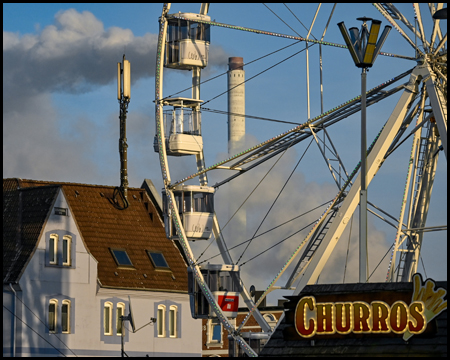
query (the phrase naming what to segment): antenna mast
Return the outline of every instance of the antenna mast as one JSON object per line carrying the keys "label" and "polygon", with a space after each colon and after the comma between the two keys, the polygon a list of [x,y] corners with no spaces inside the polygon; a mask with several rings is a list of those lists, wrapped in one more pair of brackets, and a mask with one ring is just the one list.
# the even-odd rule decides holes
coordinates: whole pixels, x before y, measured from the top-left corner
{"label": "antenna mast", "polygon": [[119,148],[121,167],[120,172],[121,182],[120,187],[115,189],[114,194],[114,199],[116,199],[117,192],[119,193],[123,201],[123,207],[116,206],[122,209],[126,209],[129,204],[127,198],[128,181],[127,164],[127,153],[126,124],[126,118],[127,110],[130,100],[130,62],[125,59],[125,53],[123,56],[123,63],[117,63],[118,81],[117,92],[117,96],[120,106],[120,131]]}

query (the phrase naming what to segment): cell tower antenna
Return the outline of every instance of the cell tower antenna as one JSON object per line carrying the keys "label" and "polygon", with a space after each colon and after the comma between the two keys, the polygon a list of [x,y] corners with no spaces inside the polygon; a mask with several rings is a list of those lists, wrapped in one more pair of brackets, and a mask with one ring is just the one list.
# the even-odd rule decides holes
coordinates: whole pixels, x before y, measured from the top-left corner
{"label": "cell tower antenna", "polygon": [[[130,100],[130,62],[125,58],[125,54],[123,54],[123,59],[122,63],[117,63],[117,75],[118,79],[117,86],[117,96],[120,106],[120,134],[119,145],[120,161],[121,165],[120,170],[120,174],[121,182],[120,187],[116,187],[114,191],[113,198],[114,204],[117,208],[122,210],[127,208],[129,204],[127,198],[128,183],[127,160],[127,148],[128,148],[126,136],[126,116],[128,107]],[[119,205],[117,198],[118,196],[121,198],[123,205]]]}

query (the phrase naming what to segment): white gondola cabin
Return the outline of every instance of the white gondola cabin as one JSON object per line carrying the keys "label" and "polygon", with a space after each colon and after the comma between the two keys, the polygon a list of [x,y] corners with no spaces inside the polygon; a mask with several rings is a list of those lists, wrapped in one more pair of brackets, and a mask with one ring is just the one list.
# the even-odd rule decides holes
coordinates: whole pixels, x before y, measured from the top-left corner
{"label": "white gondola cabin", "polygon": [[[168,21],[168,28],[166,44],[165,59],[164,67],[186,70],[190,70],[197,67],[202,68],[206,67],[208,62],[208,56],[210,40],[210,25],[196,22],[198,20],[210,21],[210,16],[191,13],[180,13],[167,15]],[[175,16],[180,18],[173,18]]]}
{"label": "white gondola cabin", "polygon": [[[214,210],[214,188],[205,186],[193,185],[179,185],[174,188],[173,193],[186,236],[188,240],[205,240],[209,239],[212,233]],[[178,238],[179,235],[174,224],[172,211],[165,190],[163,190],[163,208],[166,233],[168,238]]]}
{"label": "white gondola cabin", "polygon": [[[166,154],[170,156],[179,156],[199,154],[203,148],[203,142],[201,134],[201,119],[200,104],[203,100],[198,100],[180,97],[168,98],[163,101],[163,105],[170,105],[171,109],[163,111],[163,121],[165,136]],[[155,152],[159,152],[157,139],[155,136],[154,145]]]}
{"label": "white gondola cabin", "polygon": [[[239,296],[241,288],[240,283],[239,265],[208,264],[206,265],[201,265],[200,269],[206,283],[225,316],[229,318],[237,318],[239,303]],[[188,290],[190,297],[191,313],[193,318],[211,318],[216,317],[215,312],[211,309],[207,300],[195,279],[193,274],[191,268],[188,268]]]}

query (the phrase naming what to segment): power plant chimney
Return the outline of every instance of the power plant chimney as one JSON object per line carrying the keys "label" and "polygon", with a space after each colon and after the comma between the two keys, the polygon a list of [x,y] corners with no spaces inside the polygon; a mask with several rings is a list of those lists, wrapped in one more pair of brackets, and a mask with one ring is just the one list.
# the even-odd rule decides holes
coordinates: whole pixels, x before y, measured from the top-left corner
{"label": "power plant chimney", "polygon": [[[228,63],[229,66],[228,73],[228,152],[231,156],[235,154],[244,146],[245,130],[245,72],[243,69],[244,64],[242,57],[230,57]],[[242,207],[233,218],[233,226],[228,228],[228,236],[233,239],[246,240],[247,232],[246,210]],[[228,186],[229,196],[228,195],[229,202],[228,209],[229,215],[230,219],[233,214],[232,204],[237,204],[233,199],[238,198],[243,189],[240,185],[242,180],[239,176],[235,181],[231,181]]]}
{"label": "power plant chimney", "polygon": [[242,145],[245,135],[245,72],[243,69],[244,64],[242,57],[230,57],[228,64],[229,68],[228,73],[228,150],[229,155],[237,151],[240,145]]}

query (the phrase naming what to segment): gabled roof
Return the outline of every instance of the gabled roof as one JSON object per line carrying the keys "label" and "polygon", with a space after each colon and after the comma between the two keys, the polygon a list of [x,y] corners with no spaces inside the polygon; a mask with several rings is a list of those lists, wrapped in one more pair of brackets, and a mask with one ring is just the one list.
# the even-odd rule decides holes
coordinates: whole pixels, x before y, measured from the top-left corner
{"label": "gabled roof", "polygon": [[[35,248],[39,237],[37,228],[42,229],[52,205],[45,202],[52,195],[54,200],[57,193],[57,189],[61,188],[69,204],[69,211],[73,216],[87,249],[98,262],[98,280],[103,287],[129,288],[158,291],[187,291],[187,274],[186,265],[180,252],[172,240],[166,238],[165,231],[157,210],[144,189],[128,188],[129,207],[121,211],[112,204],[114,186],[108,186],[26,180],[6,179],[4,183],[4,281],[18,280],[12,276],[5,278],[5,247],[17,257],[29,257],[32,251],[25,251],[17,247],[17,218],[21,214],[23,219],[31,214],[39,214],[40,218],[30,230],[32,234],[28,240],[30,248]],[[146,250],[162,252],[171,270],[157,270],[153,267]],[[125,249],[133,265],[133,268],[117,266],[109,248]],[[29,193],[32,207],[22,205],[21,212],[17,193]],[[10,211],[5,211],[5,183],[8,196],[14,199],[8,202]],[[20,273],[15,264],[10,262],[7,266],[14,267],[13,273]],[[22,221],[22,228],[26,224]]]}
{"label": "gabled roof", "polygon": [[22,179],[7,179],[3,181],[3,282],[13,282],[17,281],[31,254],[33,253],[41,234],[44,225],[58,193],[59,186],[41,186],[37,188],[25,188]]}

